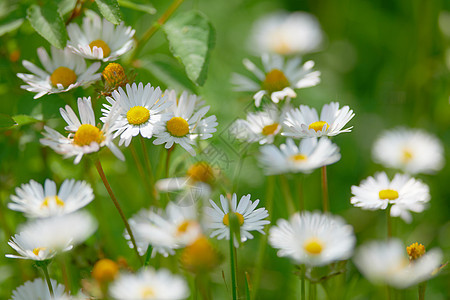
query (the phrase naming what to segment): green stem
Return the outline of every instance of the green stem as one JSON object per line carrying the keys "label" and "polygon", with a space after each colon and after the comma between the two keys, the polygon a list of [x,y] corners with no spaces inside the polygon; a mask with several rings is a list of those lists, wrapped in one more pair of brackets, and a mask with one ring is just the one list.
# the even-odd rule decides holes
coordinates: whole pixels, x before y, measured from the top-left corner
{"label": "green stem", "polygon": [[40,266],[43,271],[46,282],[51,296],[53,299],[54,293],[51,282],[50,277],[48,271],[48,269],[47,264],[40,264]]}
{"label": "green stem", "polygon": [[328,190],[327,173],[326,166],[323,166],[321,169],[322,188],[322,194],[323,206],[323,210],[324,212],[328,212],[329,210],[329,199]]}
{"label": "green stem", "polygon": [[169,177],[169,173],[170,163],[171,155],[174,150],[175,146],[175,143],[172,147],[167,150],[167,152],[165,164],[165,176],[166,178]]}
{"label": "green stem", "polygon": [[150,264],[150,260],[152,252],[152,247],[149,243],[148,249],[147,247],[146,255],[144,263],[144,267],[147,268]]}
{"label": "green stem", "polygon": [[68,275],[67,267],[66,258],[64,254],[61,254],[59,258],[61,266],[61,270],[64,283],[65,287],[65,292],[69,293],[71,289],[70,285],[70,281]]}
{"label": "green stem", "polygon": [[386,209],[387,228],[387,235],[388,239],[392,237],[392,222],[390,212],[390,207],[389,205]]}
{"label": "green stem", "polygon": [[303,193],[303,175],[300,175],[297,181],[297,190],[299,205],[299,211],[301,212],[305,210],[304,196]]}
{"label": "green stem", "polygon": [[154,205],[158,206],[158,199],[156,196],[156,192],[154,191],[154,187],[150,186],[149,184],[149,180],[147,180],[147,177],[141,163],[135,148],[134,145],[134,141],[132,141],[129,147],[134,161],[138,170],[140,176],[143,182],[146,189],[150,196],[154,201]]}
{"label": "green stem", "polygon": [[426,283],[426,282],[419,284],[418,289],[418,294],[419,300],[425,300]]}
{"label": "green stem", "polygon": [[316,290],[316,284],[311,281],[309,281],[309,300],[315,300],[317,299]]}
{"label": "green stem", "polygon": [[306,298],[305,278],[306,274],[306,265],[302,265],[301,268],[301,300],[305,300]]}
{"label": "green stem", "polygon": [[232,287],[232,299],[235,300],[237,299],[237,292],[236,275],[235,258],[234,253],[235,255],[234,248],[235,250],[234,243],[234,238],[232,228],[232,226],[230,226],[230,237],[229,241],[230,259],[231,281]]}
{"label": "green stem", "polygon": [[154,178],[153,173],[150,162],[146,145],[145,140],[140,134],[140,142],[141,140],[143,154],[149,178],[150,185],[153,191],[154,187]]}
{"label": "green stem", "polygon": [[143,263],[141,257],[138,252],[136,242],[130,226],[113,192],[104,172],[101,163],[99,159],[95,160],[95,165],[100,176],[108,193],[116,208],[124,224],[129,236],[133,246],[133,248],[141,264]]}
{"label": "green stem", "polygon": [[280,179],[281,183],[282,191],[284,195],[284,197],[286,201],[286,205],[288,212],[289,215],[291,215],[295,213],[295,209],[294,202],[290,189],[289,184],[287,179],[284,175],[280,175]]}

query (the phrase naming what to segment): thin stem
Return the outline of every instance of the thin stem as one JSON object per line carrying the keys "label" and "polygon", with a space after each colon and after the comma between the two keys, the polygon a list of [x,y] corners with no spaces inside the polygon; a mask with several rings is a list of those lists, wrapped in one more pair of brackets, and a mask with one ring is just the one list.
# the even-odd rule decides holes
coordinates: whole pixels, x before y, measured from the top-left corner
{"label": "thin stem", "polygon": [[305,210],[304,196],[303,193],[303,175],[300,175],[297,181],[297,190],[299,205],[299,210],[300,212]]}
{"label": "thin stem", "polygon": [[305,300],[306,298],[306,287],[305,287],[306,265],[302,265],[301,268],[301,300]]}
{"label": "thin stem", "polygon": [[170,161],[172,152],[174,151],[175,145],[175,144],[170,148],[168,149],[165,163],[165,176],[168,177],[169,175]]}
{"label": "thin stem", "polygon": [[152,252],[152,247],[149,243],[148,249],[147,247],[146,255],[144,263],[144,268],[148,268],[148,267],[150,264],[150,260]]}
{"label": "thin stem", "polygon": [[147,147],[146,146],[145,140],[140,134],[140,142],[141,140],[143,154],[149,178],[150,185],[153,190],[154,188],[154,178],[153,173],[148,155]]}
{"label": "thin stem", "polygon": [[54,293],[51,282],[50,277],[48,271],[48,269],[47,264],[41,264],[40,266],[43,271],[46,282],[50,293],[53,299]]}
{"label": "thin stem", "polygon": [[390,207],[389,205],[386,209],[387,228],[387,235],[388,239],[392,237],[392,222],[390,212]]}
{"label": "thin stem", "polygon": [[234,249],[235,251],[234,242],[234,238],[232,228],[232,226],[230,226],[230,238],[229,242],[230,258],[231,281],[232,287],[232,299],[235,300],[237,299],[237,294],[236,275],[235,258],[234,253],[235,255]]}
{"label": "thin stem", "polygon": [[65,255],[60,255],[60,259],[61,269],[63,279],[65,288],[65,292],[69,293],[71,288],[70,285],[70,281],[68,277],[68,274],[66,260]]}
{"label": "thin stem", "polygon": [[65,23],[65,25],[67,25],[74,19],[80,15],[82,7],[84,3],[84,0],[77,0],[73,10],[72,10],[71,14]]}
{"label": "thin stem", "polygon": [[326,166],[324,166],[321,168],[322,186],[322,194],[323,206],[323,210],[324,212],[328,212],[329,210],[329,199],[328,192],[327,173]]}
{"label": "thin stem", "polygon": [[134,141],[132,141],[129,147],[134,161],[138,170],[140,176],[142,180],[147,191],[152,199],[154,199],[154,204],[158,206],[156,194],[153,187],[149,186],[149,182],[146,175],[134,146]]}
{"label": "thin stem", "polygon": [[387,295],[386,296],[387,298],[385,299],[390,300],[392,299],[391,294],[391,288],[388,286],[386,286],[386,291]]}
{"label": "thin stem", "polygon": [[284,197],[286,201],[286,205],[288,212],[289,215],[292,215],[295,211],[294,201],[292,196],[287,178],[283,175],[280,176],[282,190]]}
{"label": "thin stem", "polygon": [[95,165],[100,176],[108,193],[116,208],[119,213],[122,220],[124,224],[133,246],[133,248],[141,264],[143,263],[141,257],[138,252],[136,242],[130,226],[117,200],[112,190],[103,170],[101,163],[99,159],[95,160]]}
{"label": "thin stem", "polygon": [[425,300],[426,283],[426,282],[419,284],[418,289],[418,299],[421,300]]}
{"label": "thin stem", "polygon": [[309,300],[315,300],[317,299],[316,292],[316,284],[311,281],[309,281]]}

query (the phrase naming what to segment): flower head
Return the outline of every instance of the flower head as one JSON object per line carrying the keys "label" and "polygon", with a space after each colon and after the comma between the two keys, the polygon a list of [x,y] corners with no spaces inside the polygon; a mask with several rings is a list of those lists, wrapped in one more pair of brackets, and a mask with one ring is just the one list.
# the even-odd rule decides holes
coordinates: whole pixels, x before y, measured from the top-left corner
{"label": "flower head", "polygon": [[53,290],[53,297],[51,296],[48,288],[46,283],[42,278],[38,278],[32,281],[28,281],[14,290],[12,296],[12,300],[66,300],[73,299],[64,292],[65,288],[63,284],[58,284],[55,280],[51,279],[51,283]]}
{"label": "flower head", "polygon": [[92,272],[92,276],[97,282],[102,283],[110,282],[116,278],[119,272],[119,267],[117,263],[109,259],[102,259],[98,261],[97,261],[94,266]]}

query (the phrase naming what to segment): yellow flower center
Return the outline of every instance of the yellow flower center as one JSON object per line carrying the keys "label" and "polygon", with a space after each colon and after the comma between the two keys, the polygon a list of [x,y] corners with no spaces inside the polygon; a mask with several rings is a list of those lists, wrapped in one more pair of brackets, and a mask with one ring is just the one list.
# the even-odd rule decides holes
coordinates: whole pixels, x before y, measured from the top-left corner
{"label": "yellow flower center", "polygon": [[282,41],[278,41],[274,48],[275,52],[282,55],[286,55],[292,52],[292,50],[288,42],[287,44],[283,39]]}
{"label": "yellow flower center", "polygon": [[399,196],[398,192],[395,190],[390,189],[387,189],[379,191],[379,198],[381,199],[394,200],[398,198]]}
{"label": "yellow flower center", "polygon": [[36,247],[38,248],[34,248],[32,252],[37,256],[39,255],[40,251],[45,251],[46,249],[46,247]]}
{"label": "yellow flower center", "polygon": [[108,57],[111,52],[111,51],[108,45],[102,40],[93,40],[89,45],[89,46],[93,52],[94,47],[101,48],[103,51],[103,58]]}
{"label": "yellow flower center", "polygon": [[52,196],[50,197],[45,197],[43,203],[42,201],[41,207],[48,207],[50,202],[52,202],[56,203],[57,206],[64,206],[65,204],[63,200],[62,200],[57,196]]}
{"label": "yellow flower center", "polygon": [[146,287],[141,290],[141,296],[145,299],[150,299],[154,297],[155,295],[155,293],[153,289],[148,287]]}
{"label": "yellow flower center", "polygon": [[181,262],[184,268],[190,271],[195,273],[199,273],[206,272],[211,270],[219,264],[220,258],[217,252],[205,236],[201,236],[190,245],[187,246],[183,251],[181,255]]}
{"label": "yellow flower center", "polygon": [[172,117],[167,123],[167,129],[172,136],[180,137],[184,136],[189,133],[189,125],[187,121],[183,118],[179,117]]}
{"label": "yellow flower center", "polygon": [[[240,226],[242,226],[244,222],[244,218],[242,214],[235,212],[235,214],[238,220]],[[223,218],[223,223],[224,225],[229,226],[229,213],[227,213]]]}
{"label": "yellow flower center", "polygon": [[266,136],[271,135],[273,135],[276,131],[278,129],[279,125],[278,123],[274,123],[270,125],[268,125],[263,127],[262,132],[262,134]]}
{"label": "yellow flower center", "polygon": [[150,117],[150,111],[146,108],[142,106],[135,106],[131,108],[130,108],[126,115],[128,122],[133,125],[140,125],[148,121]]}
{"label": "yellow flower center", "polygon": [[120,64],[116,63],[109,63],[107,67],[103,70],[102,74],[105,80],[108,84],[113,86],[122,81],[126,78],[126,75],[124,69]]}
{"label": "yellow flower center", "polygon": [[403,163],[407,163],[413,158],[413,154],[409,149],[405,148],[404,150],[403,148],[402,155],[402,159]]}
{"label": "yellow flower center", "polygon": [[194,164],[189,168],[187,172],[187,176],[192,180],[196,182],[200,182],[209,183],[213,181],[214,181],[214,177],[213,170],[210,165],[205,162],[199,162]]}
{"label": "yellow flower center", "polygon": [[326,125],[326,129],[325,129],[326,131],[329,127],[329,124],[327,122],[323,121],[316,121],[318,122],[314,122],[309,125],[308,129],[314,129],[317,133],[317,131],[321,131],[323,129],[324,125]]}
{"label": "yellow flower center", "polygon": [[426,251],[424,245],[420,244],[416,242],[412,244],[406,248],[408,255],[411,261],[418,259],[420,257],[425,254]]}
{"label": "yellow flower center", "polygon": [[92,271],[92,275],[95,280],[100,283],[107,282],[114,280],[119,271],[119,267],[117,263],[109,259],[102,259],[98,261],[97,261],[94,266]]}
{"label": "yellow flower center", "polygon": [[305,251],[312,255],[316,255],[320,254],[323,250],[323,244],[319,239],[315,238],[310,238],[305,242],[303,246]]}
{"label": "yellow flower center", "polygon": [[303,154],[297,154],[290,156],[290,160],[294,161],[295,162],[302,162],[306,160],[307,160],[307,156]]}
{"label": "yellow flower center", "polygon": [[51,81],[54,86],[57,86],[57,84],[61,84],[65,88],[76,82],[77,78],[77,76],[74,71],[66,67],[59,67],[51,74],[50,79]]}
{"label": "yellow flower center", "polygon": [[177,228],[176,235],[180,235],[185,234],[190,226],[194,226],[196,223],[195,221],[191,220],[184,220]]}
{"label": "yellow flower center", "polygon": [[263,82],[262,83],[262,89],[268,91],[269,95],[270,94],[274,92],[283,90],[285,88],[290,86],[290,85],[289,81],[285,75],[281,70],[277,69],[274,69],[267,73],[265,78]]}
{"label": "yellow flower center", "polygon": [[90,124],[82,124],[78,129],[75,134],[74,137],[74,143],[77,145],[82,146],[89,145],[93,142],[95,142],[99,144],[105,140],[105,137],[102,131],[96,127]]}

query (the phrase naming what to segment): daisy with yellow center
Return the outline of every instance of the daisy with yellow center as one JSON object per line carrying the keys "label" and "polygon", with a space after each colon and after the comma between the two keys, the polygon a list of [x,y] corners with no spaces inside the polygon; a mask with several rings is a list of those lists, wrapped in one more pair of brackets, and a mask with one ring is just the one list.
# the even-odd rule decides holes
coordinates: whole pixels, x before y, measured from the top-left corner
{"label": "daisy with yellow center", "polygon": [[348,259],[352,255],[354,246],[356,242],[352,227],[346,223],[341,217],[328,214],[323,214],[319,212],[308,212],[306,211],[300,214],[296,212],[289,220],[279,219],[276,226],[272,226],[269,232],[269,244],[278,250],[278,256],[287,257],[293,259],[296,263],[303,264],[311,267],[316,266],[323,266],[334,262]]}
{"label": "daisy with yellow center", "polygon": [[[251,195],[249,194],[241,197],[239,203],[237,200],[237,195],[233,194],[231,197],[231,210],[229,207],[229,201],[225,196],[220,195],[221,208],[211,200],[209,201],[212,207],[205,207],[205,212],[207,216],[207,222],[206,226],[212,230],[210,237],[215,237],[220,240],[224,238],[229,239],[230,234],[229,223],[229,214],[234,213],[236,216],[240,226],[241,243],[253,238],[251,231],[257,231],[264,235],[263,227],[271,222],[267,220],[265,220],[269,215],[267,210],[263,207],[257,208],[260,200],[250,201]],[[235,241],[235,245],[238,245],[237,241]]]}
{"label": "daisy with yellow center", "polygon": [[51,283],[53,290],[53,296],[51,296],[46,281],[40,278],[37,278],[32,281],[28,281],[14,290],[12,293],[11,299],[13,300],[50,299],[58,299],[65,300],[76,299],[65,293],[65,286],[62,284],[58,284],[56,280],[51,279]]}
{"label": "daisy with yellow center", "polygon": [[278,55],[273,55],[263,54],[262,57],[263,70],[257,67],[254,63],[247,59],[243,61],[244,65],[258,80],[258,82],[245,76],[238,74],[233,74],[232,81],[236,91],[247,91],[256,92],[253,97],[258,108],[261,105],[263,97],[266,96],[275,103],[279,103],[281,100],[295,98],[297,95],[294,89],[310,87],[317,85],[320,81],[320,71],[313,71],[314,61],[307,61],[302,66],[300,58],[289,59],[285,61],[283,57]]}
{"label": "daisy with yellow center", "polygon": [[26,60],[23,61],[23,66],[34,74],[26,74],[20,73],[16,75],[28,84],[21,87],[24,89],[37,93],[34,98],[39,98],[46,94],[51,94],[65,92],[81,86],[86,87],[101,78],[101,74],[96,73],[100,67],[100,63],[96,62],[87,67],[85,60],[73,53],[67,48],[63,50],[51,47],[51,58],[48,54],[45,49],[41,47],[37,51],[38,56],[44,69],[38,67],[32,63]]}
{"label": "daisy with yellow center", "polygon": [[167,110],[171,117],[166,121],[162,122],[157,125],[155,136],[156,138],[153,143],[156,145],[164,144],[166,149],[170,149],[175,144],[179,145],[195,157],[196,152],[193,146],[197,140],[204,140],[212,137],[212,133],[216,132],[216,127],[218,124],[216,121],[216,116],[205,117],[209,110],[210,106],[204,106],[205,102],[201,100],[195,95],[183,92],[178,100],[174,90],[170,90],[163,92],[174,105]]}
{"label": "daisy with yellow center", "polygon": [[101,60],[105,62],[116,60],[120,56],[128,52],[133,46],[133,38],[135,31],[131,27],[127,27],[122,24],[114,25],[105,19],[101,19],[98,15],[93,14],[84,18],[81,27],[78,24],[72,23],[67,26],[67,30],[69,38],[67,45],[70,50],[78,55],[88,59],[92,59]]}
{"label": "daisy with yellow center", "polygon": [[46,126],[44,127],[45,131],[43,134],[46,137],[40,140],[41,144],[48,146],[55,150],[56,152],[64,155],[64,157],[70,157],[75,156],[74,164],[77,164],[85,154],[97,152],[104,146],[108,147],[119,159],[123,160],[124,156],[112,141],[113,137],[113,124],[118,116],[118,106],[111,107],[110,111],[113,111],[104,120],[104,126],[101,128],[97,127],[90,97],[88,98],[78,98],[78,108],[80,115],[79,120],[72,108],[66,105],[65,109],[61,108],[60,111],[61,115],[68,125],[64,128],[71,133],[66,138],[56,131]]}
{"label": "daisy with yellow center", "polygon": [[124,69],[120,64],[116,63],[109,63],[102,72],[102,75],[107,85],[112,88],[115,87],[122,86],[122,82],[123,84],[127,79],[127,77]]}
{"label": "daisy with yellow center", "polygon": [[354,206],[369,210],[383,210],[390,207],[390,216],[399,216],[406,222],[410,223],[412,219],[411,212],[421,212],[426,208],[427,204],[430,200],[429,187],[421,181],[404,174],[396,174],[391,181],[383,171],[382,173],[376,173],[373,177],[369,177],[361,182],[359,186],[352,186],[352,195],[351,202]]}
{"label": "daisy with yellow center", "polygon": [[416,242],[407,247],[406,248],[407,253],[409,257],[410,261],[414,261],[421,257],[425,254],[425,246]]}

